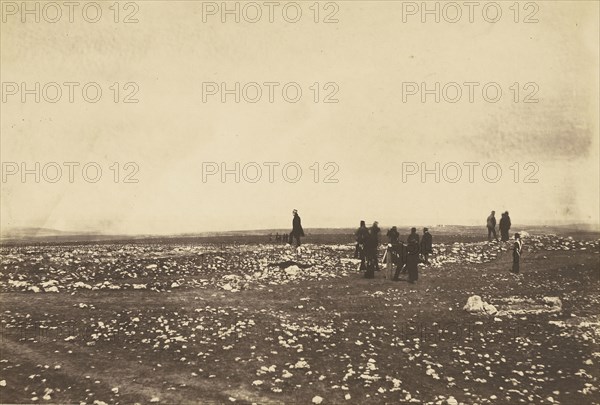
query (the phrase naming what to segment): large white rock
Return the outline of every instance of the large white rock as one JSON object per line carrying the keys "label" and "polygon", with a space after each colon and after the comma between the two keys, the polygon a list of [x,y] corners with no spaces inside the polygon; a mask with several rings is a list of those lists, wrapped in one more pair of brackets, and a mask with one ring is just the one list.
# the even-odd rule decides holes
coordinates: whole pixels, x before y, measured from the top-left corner
{"label": "large white rock", "polygon": [[286,274],[292,276],[296,276],[301,270],[297,265],[293,265],[288,267],[284,270]]}
{"label": "large white rock", "polygon": [[477,295],[472,295],[474,296],[469,297],[466,304],[462,309],[468,312],[473,313],[491,314],[490,315],[494,314],[498,311],[494,306],[489,304],[481,299],[481,297]]}
{"label": "large white rock", "polygon": [[543,300],[545,304],[553,306],[552,310],[556,311],[560,311],[562,308],[562,304],[561,300],[557,297],[543,297]]}
{"label": "large white rock", "polygon": [[452,396],[451,396],[446,400],[448,401],[446,401],[448,405],[458,405],[458,401]]}

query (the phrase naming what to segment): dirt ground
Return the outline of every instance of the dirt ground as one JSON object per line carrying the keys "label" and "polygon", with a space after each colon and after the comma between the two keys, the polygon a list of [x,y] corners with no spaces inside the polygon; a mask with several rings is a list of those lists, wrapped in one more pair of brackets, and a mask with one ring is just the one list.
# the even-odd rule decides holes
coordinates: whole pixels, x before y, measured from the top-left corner
{"label": "dirt ground", "polygon": [[[419,281],[416,285],[384,279],[385,271],[378,271],[374,280],[364,279],[353,259],[353,247],[342,240],[323,245],[308,240],[300,255],[285,245],[171,242],[10,246],[3,247],[0,279],[1,305],[0,403],[207,403],[386,403],[542,403],[587,404],[600,403],[599,381],[600,375],[600,270],[598,237],[528,235],[519,275],[511,274],[511,244],[477,242],[472,235],[437,240],[434,265],[419,267]],[[493,314],[470,314],[462,309],[471,295],[478,295],[499,311]],[[561,306],[550,305],[548,297],[558,297]]]}

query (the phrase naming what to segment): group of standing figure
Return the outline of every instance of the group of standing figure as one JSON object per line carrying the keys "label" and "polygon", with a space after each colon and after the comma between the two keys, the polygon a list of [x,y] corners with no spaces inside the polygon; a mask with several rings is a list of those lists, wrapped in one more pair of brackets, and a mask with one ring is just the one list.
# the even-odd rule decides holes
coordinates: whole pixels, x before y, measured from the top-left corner
{"label": "group of standing figure", "polygon": [[[506,211],[500,215],[502,216],[499,222],[499,228],[501,236],[501,241],[507,241],[510,239],[509,235],[509,231],[511,227],[511,222],[509,213],[510,212]],[[491,214],[487,217],[488,240],[492,242],[492,237],[498,242],[498,238],[496,232],[496,224],[495,211],[491,211]]]}
{"label": "group of standing figure", "polygon": [[[432,244],[432,237],[427,228],[423,228],[423,237],[421,240],[415,229],[417,228],[412,228],[406,244],[400,241],[400,235],[395,225],[386,234],[389,243],[386,251],[386,255],[390,255],[389,261],[396,266],[393,279],[398,280],[400,274],[408,273],[408,282],[413,283],[418,280],[418,263],[429,263],[429,255],[433,253]],[[365,221],[360,221],[360,226],[355,233],[356,241],[355,258],[361,258],[360,270],[365,272],[365,278],[375,278],[375,271],[379,271],[378,255],[379,239],[380,229],[376,220],[370,228],[366,227]]]}
{"label": "group of standing figure", "polygon": [[[511,272],[517,274],[520,272],[520,256],[521,258],[523,244],[519,233],[515,233],[514,237],[515,241],[513,245],[513,263]],[[509,231],[511,227],[511,222],[508,210],[501,214],[503,215],[499,222],[499,228],[501,236],[501,241],[510,241]],[[486,222],[488,231],[488,240],[491,241],[493,237],[497,242],[498,240],[495,229],[496,225],[495,211],[491,211],[491,213],[488,217]]]}
{"label": "group of standing figure", "polygon": [[[423,237],[419,237],[416,228],[411,228],[411,232],[407,239],[406,244],[400,241],[400,235],[395,225],[386,234],[389,243],[385,254],[391,256],[387,259],[396,266],[393,279],[398,280],[400,274],[408,273],[408,282],[413,283],[418,280],[418,263],[429,263],[429,255],[433,253],[432,237],[427,227],[423,228]],[[355,233],[356,245],[354,256],[361,259],[360,270],[365,272],[365,278],[375,278],[375,271],[379,270],[378,254],[380,229],[376,220],[371,227],[367,228],[364,219]],[[289,235],[276,235],[276,240],[283,240],[288,243],[300,246],[300,238],[305,236],[298,211],[293,209],[292,230]],[[519,232],[514,234],[512,273],[518,274],[520,270],[520,261],[523,245]],[[511,222],[508,211],[502,214],[499,226],[502,241],[508,241]],[[487,217],[488,240],[492,241],[492,236],[497,242],[495,210]]]}

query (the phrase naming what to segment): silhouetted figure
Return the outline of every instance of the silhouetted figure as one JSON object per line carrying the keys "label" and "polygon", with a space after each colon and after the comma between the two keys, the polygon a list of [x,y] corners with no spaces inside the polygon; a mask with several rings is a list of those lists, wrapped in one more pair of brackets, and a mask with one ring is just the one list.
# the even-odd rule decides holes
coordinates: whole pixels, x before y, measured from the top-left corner
{"label": "silhouetted figure", "polygon": [[293,244],[292,243],[295,238],[297,248],[301,243],[300,241],[300,237],[304,237],[305,235],[303,229],[301,225],[301,220],[297,210],[295,208],[292,213],[293,213],[293,223],[292,221],[293,228],[289,236],[289,244]]}
{"label": "silhouetted figure", "polygon": [[367,238],[365,242],[366,267],[365,278],[374,278],[374,273],[377,269],[378,265],[377,255],[378,237],[378,228],[371,227]]}
{"label": "silhouetted figure", "polygon": [[416,232],[416,228],[412,227],[414,228],[411,228],[411,232],[408,237],[407,239],[407,243],[409,244],[412,242],[416,243],[418,247],[420,240],[419,236]]}
{"label": "silhouetted figure", "polygon": [[403,246],[400,242],[400,235],[395,225],[389,231],[388,229],[387,235],[390,246],[387,251],[391,256],[391,263],[396,267],[393,279],[396,280],[400,271],[404,265],[403,254]]}
{"label": "silhouetted figure", "polygon": [[491,213],[487,218],[488,239],[488,241],[492,241],[492,236],[493,234],[493,238],[497,241],[498,239],[497,237],[495,228],[496,224],[495,211],[491,211]]}
{"label": "silhouetted figure", "polygon": [[370,229],[370,233],[374,240],[375,245],[374,249],[375,265],[375,270],[379,272],[379,263],[377,258],[378,254],[379,240],[379,234],[381,230],[378,226],[378,222],[374,221],[372,226]]}
{"label": "silhouetted figure", "polygon": [[511,222],[508,211],[507,211],[503,213],[499,222],[499,228],[501,235],[501,239],[502,241],[506,241],[510,240],[509,231],[511,227]]}
{"label": "silhouetted figure", "polygon": [[398,231],[396,226],[393,226],[389,231],[388,229],[387,236],[390,244],[391,242],[392,246],[393,244],[397,244],[399,241],[400,235]]}
{"label": "silhouetted figure", "polygon": [[354,257],[361,259],[360,269],[361,271],[366,269],[366,265],[365,262],[366,258],[365,249],[365,244],[369,236],[369,231],[366,225],[364,220],[360,220],[360,226],[355,233],[356,245]]}
{"label": "silhouetted figure", "polygon": [[429,255],[433,253],[432,244],[432,236],[429,232],[427,227],[423,228],[423,236],[421,242],[421,253],[423,256],[425,263],[429,264]]}
{"label": "silhouetted figure", "polygon": [[519,233],[515,233],[515,237],[514,235],[515,241],[513,247],[513,258],[512,273],[519,274],[520,270],[520,259],[522,251],[522,240],[520,239],[520,235]]}
{"label": "silhouetted figure", "polygon": [[419,243],[419,236],[416,232],[416,228],[411,228],[411,233],[408,237],[407,242],[407,249],[406,266],[408,273],[408,279],[409,283],[413,283],[418,280],[418,274],[419,252],[420,248]]}

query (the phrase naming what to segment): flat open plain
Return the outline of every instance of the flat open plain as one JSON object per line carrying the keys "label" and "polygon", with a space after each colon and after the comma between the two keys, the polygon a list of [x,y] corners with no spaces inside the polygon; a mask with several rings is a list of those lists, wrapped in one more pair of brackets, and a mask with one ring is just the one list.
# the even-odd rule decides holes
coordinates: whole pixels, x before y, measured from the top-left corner
{"label": "flat open plain", "polygon": [[[179,241],[42,244],[1,247],[1,310],[0,402],[5,403],[203,403],[208,402],[321,403],[544,403],[585,404],[600,403],[600,290],[599,241],[596,235],[563,236],[535,234],[526,236],[521,275],[511,275],[511,244],[479,242],[472,236],[436,239],[433,265],[421,266],[417,285],[386,280],[381,270],[372,281],[359,274],[348,236],[317,245],[308,237],[300,255],[287,245],[264,243],[203,243]],[[498,313],[473,315],[462,309],[472,294],[495,306]]]}

